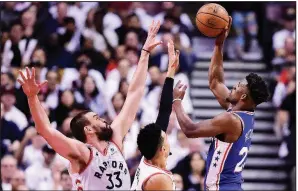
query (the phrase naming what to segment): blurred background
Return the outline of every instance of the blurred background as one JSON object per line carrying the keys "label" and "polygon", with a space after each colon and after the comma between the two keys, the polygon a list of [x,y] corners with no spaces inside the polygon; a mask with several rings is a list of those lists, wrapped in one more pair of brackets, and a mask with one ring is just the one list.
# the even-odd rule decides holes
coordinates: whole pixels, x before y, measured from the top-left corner
{"label": "blurred background", "polygon": [[[180,80],[189,86],[183,104],[186,111],[193,120],[197,121],[213,117],[223,111],[208,88],[208,69],[214,45],[214,39],[204,37],[195,27],[195,16],[198,9],[207,2],[48,2],[1,2],[1,111],[1,177],[3,190],[70,190],[72,185],[66,168],[68,163],[51,148],[42,137],[36,133],[25,96],[20,86],[16,81],[18,77],[17,71],[27,66],[36,68],[36,80],[40,82],[46,79],[49,83],[38,95],[49,116],[52,127],[71,138],[70,121],[75,114],[89,108],[111,122],[122,108],[130,81],[136,68],[141,49],[147,34],[148,27],[153,19],[160,20],[162,24],[157,37],[165,42],[151,54],[146,89],[136,120],[125,139],[124,152],[132,178],[141,158],[136,143],[136,138],[140,128],[156,119],[161,91],[168,62],[166,42],[170,39],[174,39],[176,48],[180,50],[180,67],[174,81]],[[224,47],[224,62],[226,85],[230,88],[250,72],[256,72],[267,80],[270,87],[271,97],[270,101],[259,106],[256,111],[256,120],[252,144],[243,173],[244,183],[242,187],[246,190],[294,190],[296,169],[296,44],[295,38],[296,18],[296,2],[222,2],[222,4],[233,18],[232,29]],[[172,112],[168,130],[172,155],[168,160],[168,168],[173,171],[178,190],[196,191],[203,190],[205,161],[210,139],[187,139],[181,131],[174,112]]]}

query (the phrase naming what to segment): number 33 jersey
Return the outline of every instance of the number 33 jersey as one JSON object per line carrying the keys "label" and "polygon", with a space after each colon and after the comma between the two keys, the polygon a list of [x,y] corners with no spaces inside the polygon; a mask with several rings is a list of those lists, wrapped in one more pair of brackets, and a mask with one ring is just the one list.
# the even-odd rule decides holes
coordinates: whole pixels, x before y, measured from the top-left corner
{"label": "number 33 jersey", "polygon": [[120,150],[115,143],[109,142],[107,149],[102,153],[95,148],[89,145],[87,145],[90,150],[90,158],[88,163],[85,169],[78,173],[71,174],[72,181],[74,190],[129,190],[131,185],[130,175],[128,169],[127,165],[123,156]]}
{"label": "number 33 jersey", "polygon": [[243,181],[241,173],[246,161],[247,156],[251,143],[251,137],[253,132],[254,120],[254,112],[242,111],[232,111],[228,110],[227,112],[230,112],[240,119],[242,126],[242,133],[238,140],[233,143],[229,143],[221,141],[215,137],[213,138],[209,149],[208,154],[206,165],[207,169],[205,179],[205,190],[221,190],[221,186],[224,189],[225,186],[231,184],[237,184],[241,185]]}

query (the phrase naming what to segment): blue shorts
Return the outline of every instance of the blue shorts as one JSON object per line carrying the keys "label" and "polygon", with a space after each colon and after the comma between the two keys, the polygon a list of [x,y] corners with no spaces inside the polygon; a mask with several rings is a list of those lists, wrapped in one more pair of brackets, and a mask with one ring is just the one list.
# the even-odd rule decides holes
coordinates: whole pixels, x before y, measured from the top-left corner
{"label": "blue shorts", "polygon": [[[231,184],[220,184],[219,187],[219,191],[242,191],[243,189],[241,188],[241,184],[233,183],[229,183]],[[210,191],[217,190],[218,188],[218,186],[214,185],[215,186],[211,186],[209,189]],[[205,185],[205,189],[203,190],[208,191],[208,188],[207,190]]]}
{"label": "blue shorts", "polygon": [[219,190],[222,191],[220,190],[231,191],[242,191],[243,189],[241,188],[241,184],[233,183],[229,184],[220,184],[219,186]]}

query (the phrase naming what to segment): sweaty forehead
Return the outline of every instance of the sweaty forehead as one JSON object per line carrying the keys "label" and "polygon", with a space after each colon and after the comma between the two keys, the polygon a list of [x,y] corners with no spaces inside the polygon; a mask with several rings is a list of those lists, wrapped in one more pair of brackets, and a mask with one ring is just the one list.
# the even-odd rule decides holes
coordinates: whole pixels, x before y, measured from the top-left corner
{"label": "sweaty forehead", "polygon": [[89,119],[95,118],[97,115],[97,114],[93,112],[89,112],[85,114],[85,117]]}

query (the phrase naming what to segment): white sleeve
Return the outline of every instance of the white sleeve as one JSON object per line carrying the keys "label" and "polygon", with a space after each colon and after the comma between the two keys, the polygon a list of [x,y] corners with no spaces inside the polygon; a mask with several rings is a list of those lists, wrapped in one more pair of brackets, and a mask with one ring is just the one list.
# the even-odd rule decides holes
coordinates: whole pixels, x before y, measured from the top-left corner
{"label": "white sleeve", "polygon": [[286,91],[286,87],[283,83],[279,82],[276,87],[273,95],[272,102],[273,100],[273,104],[277,109],[281,104],[282,102]]}

